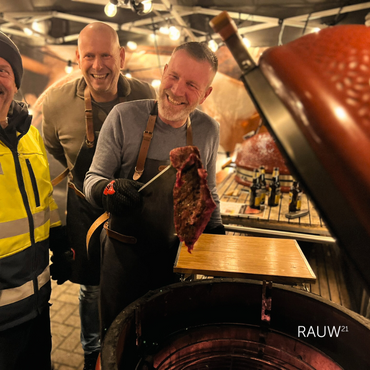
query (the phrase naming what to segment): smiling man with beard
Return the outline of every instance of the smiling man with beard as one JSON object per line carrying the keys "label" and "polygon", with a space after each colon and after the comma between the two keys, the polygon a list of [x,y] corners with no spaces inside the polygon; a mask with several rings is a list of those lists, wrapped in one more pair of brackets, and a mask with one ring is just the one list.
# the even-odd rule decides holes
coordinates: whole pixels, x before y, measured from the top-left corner
{"label": "smiling man with beard", "polygon": [[85,200],[82,192],[83,180],[92,160],[98,139],[99,132],[108,113],[118,103],[132,100],[152,98],[156,96],[154,89],[148,84],[134,78],[128,79],[119,70],[124,67],[125,51],[120,45],[116,31],[104,23],[95,22],[86,26],[80,33],[76,57],[83,76],[59,87],[53,88],[47,92],[43,105],[43,131],[46,148],[59,162],[68,168],[70,174],[67,201],[67,230],[70,246],[75,252],[75,260],[54,262],[52,278],[61,284],[67,280],[80,284],[80,295],[81,341],[85,356],[84,370],[95,369],[95,363],[100,349],[99,334],[98,294],[99,290],[100,243],[98,234],[92,239],[90,259],[87,258],[86,247],[86,234],[91,225],[103,210],[94,208]]}
{"label": "smiling man with beard", "polygon": [[158,113],[163,122],[175,128],[181,127],[186,121],[191,112],[204,102],[212,90],[211,84],[215,75],[217,70],[206,60],[200,60],[196,63],[193,62],[194,57],[185,49],[178,48],[167,65],[165,66],[159,91],[159,100]]}
{"label": "smiling man with beard", "polygon": [[[131,215],[133,219],[142,199],[138,189],[156,175],[163,166],[169,164],[169,154],[172,149],[189,145],[198,146],[203,165],[208,173],[208,185],[216,206],[205,231],[215,233],[225,233],[221,218],[215,178],[217,153],[219,144],[219,123],[197,108],[208,97],[212,90],[211,84],[217,71],[218,63],[216,56],[205,43],[189,42],[176,48],[164,69],[159,94],[159,101],[147,100],[126,103],[116,106],[108,116],[103,127],[91,167],[85,178],[84,189],[87,199],[95,206],[102,207],[111,214],[110,224],[123,215]],[[147,245],[131,245],[123,240],[119,241],[102,231],[103,248],[103,257],[101,269],[101,321],[103,335],[117,315],[129,304],[150,290],[172,283],[178,278],[173,274],[172,268],[178,244],[170,245],[160,244],[155,238]],[[161,212],[171,211],[172,204],[161,204]],[[139,217],[135,222],[143,222]],[[166,225],[160,225],[166,230]],[[123,233],[122,229],[115,231]]]}

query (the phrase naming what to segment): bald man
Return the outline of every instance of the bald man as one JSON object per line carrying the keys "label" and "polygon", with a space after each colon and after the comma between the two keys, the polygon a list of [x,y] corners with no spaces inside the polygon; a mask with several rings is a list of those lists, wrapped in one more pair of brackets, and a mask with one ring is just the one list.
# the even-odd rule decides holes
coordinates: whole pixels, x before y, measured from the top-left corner
{"label": "bald man", "polygon": [[[67,230],[70,247],[75,251],[75,257],[72,261],[67,258],[63,262],[57,261],[51,267],[53,277],[60,285],[67,280],[80,284],[80,295],[81,341],[85,356],[85,365],[84,370],[93,369],[100,349],[98,305],[100,254],[99,231],[95,233],[90,243],[89,254],[90,259],[87,259],[85,242],[87,232],[93,222],[103,211],[90,205],[83,197],[83,180],[93,158],[100,130],[107,115],[115,105],[121,102],[150,98],[155,98],[155,91],[151,86],[136,79],[124,77],[119,71],[124,67],[125,51],[120,45],[117,33],[108,25],[96,21],[83,28],[79,36],[76,58],[83,77],[50,90],[46,95],[43,105],[43,131],[45,146],[51,155],[69,169],[69,185],[67,197]],[[92,108],[92,117],[88,114]]]}

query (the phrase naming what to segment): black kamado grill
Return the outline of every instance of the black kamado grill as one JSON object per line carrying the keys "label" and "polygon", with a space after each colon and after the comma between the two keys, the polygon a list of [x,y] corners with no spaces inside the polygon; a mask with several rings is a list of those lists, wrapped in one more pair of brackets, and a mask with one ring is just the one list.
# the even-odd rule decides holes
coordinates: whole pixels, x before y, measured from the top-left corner
{"label": "black kamado grill", "polygon": [[[295,369],[306,370],[365,370],[370,369],[370,322],[360,315],[312,294],[275,284],[254,281],[227,279],[207,279],[176,284],[147,294],[120,313],[106,334],[102,349],[102,370],[154,369],[159,370],[245,370]],[[302,37],[286,45],[269,49],[262,56],[257,67],[242,43],[236,27],[226,13],[222,13],[210,22],[214,30],[220,34],[242,70],[242,79],[262,118],[287,160],[290,171],[302,184],[317,207],[346,257],[357,269],[367,291],[370,291],[370,213],[368,209],[370,202],[370,57],[370,29],[365,26],[334,26]]]}

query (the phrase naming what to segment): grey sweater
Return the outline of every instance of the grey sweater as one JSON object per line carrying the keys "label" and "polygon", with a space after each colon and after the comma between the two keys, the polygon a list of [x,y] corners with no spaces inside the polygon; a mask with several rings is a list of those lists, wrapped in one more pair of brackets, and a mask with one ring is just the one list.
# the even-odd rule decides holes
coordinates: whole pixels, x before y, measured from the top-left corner
{"label": "grey sweater", "polygon": [[[143,135],[150,112],[154,105],[154,100],[141,100],[122,103],[115,106],[107,117],[100,133],[95,154],[90,168],[86,175],[84,185],[84,192],[88,201],[96,206],[93,199],[92,190],[94,184],[101,180],[113,179],[118,172],[120,178],[127,178],[130,172],[135,166]],[[217,206],[208,225],[212,229],[222,223],[220,213],[219,199],[216,188],[216,162],[219,143],[219,123],[206,114],[197,109],[189,115],[190,116],[193,133],[193,145],[199,148],[203,165],[208,173],[207,181],[214,200]],[[179,128],[174,128],[157,118],[147,158],[158,160],[169,160],[169,152],[174,148],[186,146],[186,124]]]}

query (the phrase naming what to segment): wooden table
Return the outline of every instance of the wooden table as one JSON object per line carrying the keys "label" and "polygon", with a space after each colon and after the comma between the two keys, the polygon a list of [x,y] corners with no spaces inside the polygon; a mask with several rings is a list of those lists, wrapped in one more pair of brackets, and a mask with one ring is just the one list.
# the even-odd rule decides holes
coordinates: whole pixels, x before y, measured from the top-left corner
{"label": "wooden table", "polygon": [[220,235],[202,234],[196,243],[190,255],[184,243],[180,244],[174,267],[174,272],[188,274],[200,274],[210,276],[218,276],[234,278],[243,278],[272,281],[278,283],[293,285],[299,283],[313,283],[317,280],[315,275],[296,241],[291,239],[262,238],[242,236]]}

